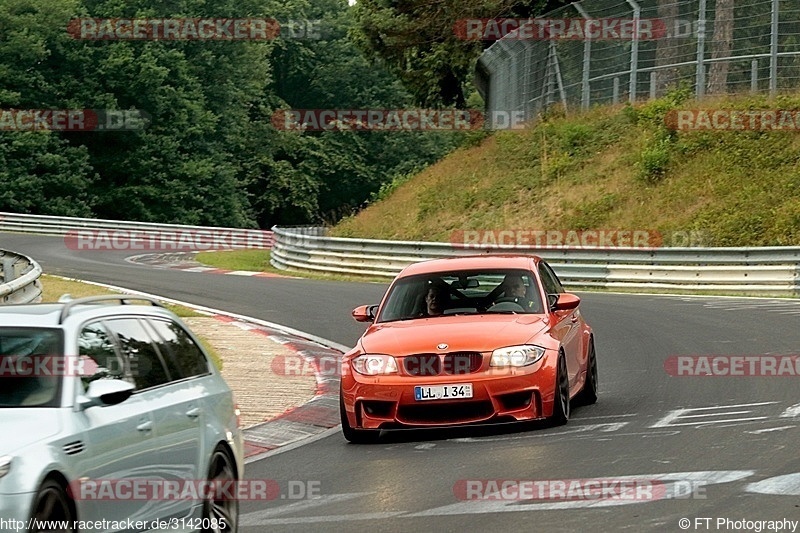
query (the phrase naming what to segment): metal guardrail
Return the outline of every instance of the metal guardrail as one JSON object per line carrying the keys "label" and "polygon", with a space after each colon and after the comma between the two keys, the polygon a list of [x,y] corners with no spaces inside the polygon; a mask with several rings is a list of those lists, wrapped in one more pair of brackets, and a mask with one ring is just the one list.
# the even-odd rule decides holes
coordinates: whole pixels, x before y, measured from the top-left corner
{"label": "metal guardrail", "polygon": [[663,289],[685,292],[720,291],[744,294],[771,294],[789,296],[800,296],[800,247],[744,248],[629,248],[506,247],[457,247],[448,243],[375,240],[327,237],[325,229],[316,227],[276,227],[272,228],[275,238],[271,256],[271,264],[279,269],[385,277],[393,277],[405,267],[419,261],[436,258],[498,253],[534,254],[546,259],[566,286],[618,289]]}
{"label": "metal guardrail", "polygon": [[[0,212],[0,232],[9,232],[63,236],[67,248],[82,250],[119,250],[186,251],[232,249],[269,249],[273,243],[273,234],[269,231],[233,228],[149,223],[112,220],[34,215]],[[41,284],[39,280],[43,270],[36,261],[21,254],[0,250],[0,304],[28,303],[41,301]]]}
{"label": "metal guardrail", "polygon": [[[270,248],[273,242],[272,232],[263,230],[138,222],[114,220],[35,215],[0,212],[0,231],[65,236],[65,241],[69,247],[80,247],[83,242],[87,243],[86,249],[111,249],[116,243],[129,243],[127,249],[146,250],[180,250],[187,251],[207,249]],[[101,245],[108,240],[107,248]]]}
{"label": "metal guardrail", "polygon": [[42,273],[40,265],[33,259],[24,255],[9,251],[0,250],[0,305],[34,303],[41,301],[42,289],[39,279]]}
{"label": "metal guardrail", "polygon": [[[272,232],[191,226],[0,213],[0,231],[63,235],[80,230],[131,232],[227,232],[256,232],[260,235],[268,234],[272,248],[271,263],[278,269],[350,274],[391,278],[411,263],[434,258],[502,253],[537,254],[548,261],[566,286],[626,289],[665,289],[685,292],[716,291],[799,296],[800,292],[800,247],[736,248],[606,248],[457,246],[447,243],[374,240],[328,237],[324,227],[274,227]],[[0,251],[3,269],[3,282],[0,286],[0,303],[20,303],[42,297],[38,279],[42,269],[34,260],[18,254]]]}

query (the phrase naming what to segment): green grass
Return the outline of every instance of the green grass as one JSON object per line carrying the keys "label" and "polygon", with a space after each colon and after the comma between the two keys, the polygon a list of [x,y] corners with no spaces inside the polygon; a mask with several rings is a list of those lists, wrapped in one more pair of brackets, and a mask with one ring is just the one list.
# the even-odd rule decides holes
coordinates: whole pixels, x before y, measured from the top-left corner
{"label": "green grass", "polygon": [[231,251],[201,252],[196,255],[196,260],[204,264],[217,268],[229,270],[256,271],[258,272],[269,271],[278,271],[270,265],[270,254],[269,250],[235,250]]}
{"label": "green grass", "polygon": [[209,355],[217,369],[221,371],[223,367],[223,360],[216,348],[206,339],[204,337],[197,335],[200,343]]}
{"label": "green grass", "polygon": [[74,299],[76,299],[90,296],[118,294],[117,292],[95,285],[85,283],[75,280],[69,280],[54,276],[46,275],[42,275],[40,279],[42,284],[42,302],[57,302],[62,295],[68,294]]}
{"label": "green grass", "polygon": [[[101,295],[116,295],[121,293],[100,286],[82,282],[78,280],[70,280],[56,276],[42,275],[40,279],[42,284],[42,301],[46,303],[51,302],[57,302],[62,295],[69,294],[73,299]],[[189,317],[197,317],[208,316],[183,306],[164,303],[165,306],[177,315],[184,318]],[[205,339],[200,337],[201,342],[208,352],[216,367],[221,370],[223,365],[223,361],[216,349]]]}
{"label": "green grass", "polygon": [[[46,275],[42,275],[41,279],[43,286],[43,302],[57,302],[60,297],[65,294],[69,294],[74,299],[99,295],[113,295],[121,293],[100,286],[87,283],[78,280],[71,280],[55,276]],[[194,317],[207,316],[188,307],[166,303],[164,303],[164,306],[180,317]]]}
{"label": "green grass", "polygon": [[673,232],[697,232],[704,246],[800,246],[800,132],[754,132],[744,131],[674,132],[666,126],[671,109],[800,109],[800,94],[781,96],[774,100],[754,95],[723,97],[698,102],[689,100],[690,91],[678,90],[661,99],[638,105],[595,108],[584,113],[551,113],[534,126],[522,131],[498,131],[475,147],[461,149],[395,187],[392,193],[350,218],[344,219],[332,231],[332,236],[448,242],[456,231],[518,229],[559,230],[604,229],[660,231],[669,246]]}
{"label": "green grass", "polygon": [[368,281],[384,283],[388,283],[389,279],[373,276],[364,276],[306,271],[300,272],[281,270],[274,267],[269,263],[271,253],[267,250],[233,250],[235,251],[212,252],[199,252],[194,259],[205,265],[226,270],[237,270],[274,273],[286,276],[333,281]]}

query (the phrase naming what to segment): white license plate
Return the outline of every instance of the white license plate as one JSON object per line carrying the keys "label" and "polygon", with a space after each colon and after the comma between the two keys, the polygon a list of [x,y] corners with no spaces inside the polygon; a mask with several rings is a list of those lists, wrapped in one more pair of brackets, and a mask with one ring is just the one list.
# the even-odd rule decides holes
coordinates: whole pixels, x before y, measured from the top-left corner
{"label": "white license plate", "polygon": [[415,386],[414,390],[415,400],[419,401],[445,399],[454,399],[473,398],[472,383],[467,384],[451,384],[431,386]]}

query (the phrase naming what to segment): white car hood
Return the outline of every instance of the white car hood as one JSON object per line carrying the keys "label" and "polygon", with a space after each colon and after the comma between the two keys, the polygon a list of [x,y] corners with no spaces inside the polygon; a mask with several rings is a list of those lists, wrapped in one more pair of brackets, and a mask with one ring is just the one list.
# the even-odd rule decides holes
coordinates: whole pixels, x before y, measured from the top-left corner
{"label": "white car hood", "polygon": [[3,437],[0,441],[0,455],[12,455],[16,451],[59,433],[62,425],[60,420],[62,408],[47,408],[31,407],[29,408],[0,408],[0,428],[2,428]]}

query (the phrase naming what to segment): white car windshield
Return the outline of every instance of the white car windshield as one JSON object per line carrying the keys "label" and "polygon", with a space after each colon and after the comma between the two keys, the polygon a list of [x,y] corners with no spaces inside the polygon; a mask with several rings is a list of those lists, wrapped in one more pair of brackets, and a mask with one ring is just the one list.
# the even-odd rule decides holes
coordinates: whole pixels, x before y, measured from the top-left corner
{"label": "white car windshield", "polygon": [[59,331],[41,328],[0,328],[0,408],[37,407],[58,407],[61,377],[70,371],[62,351],[63,342]]}

